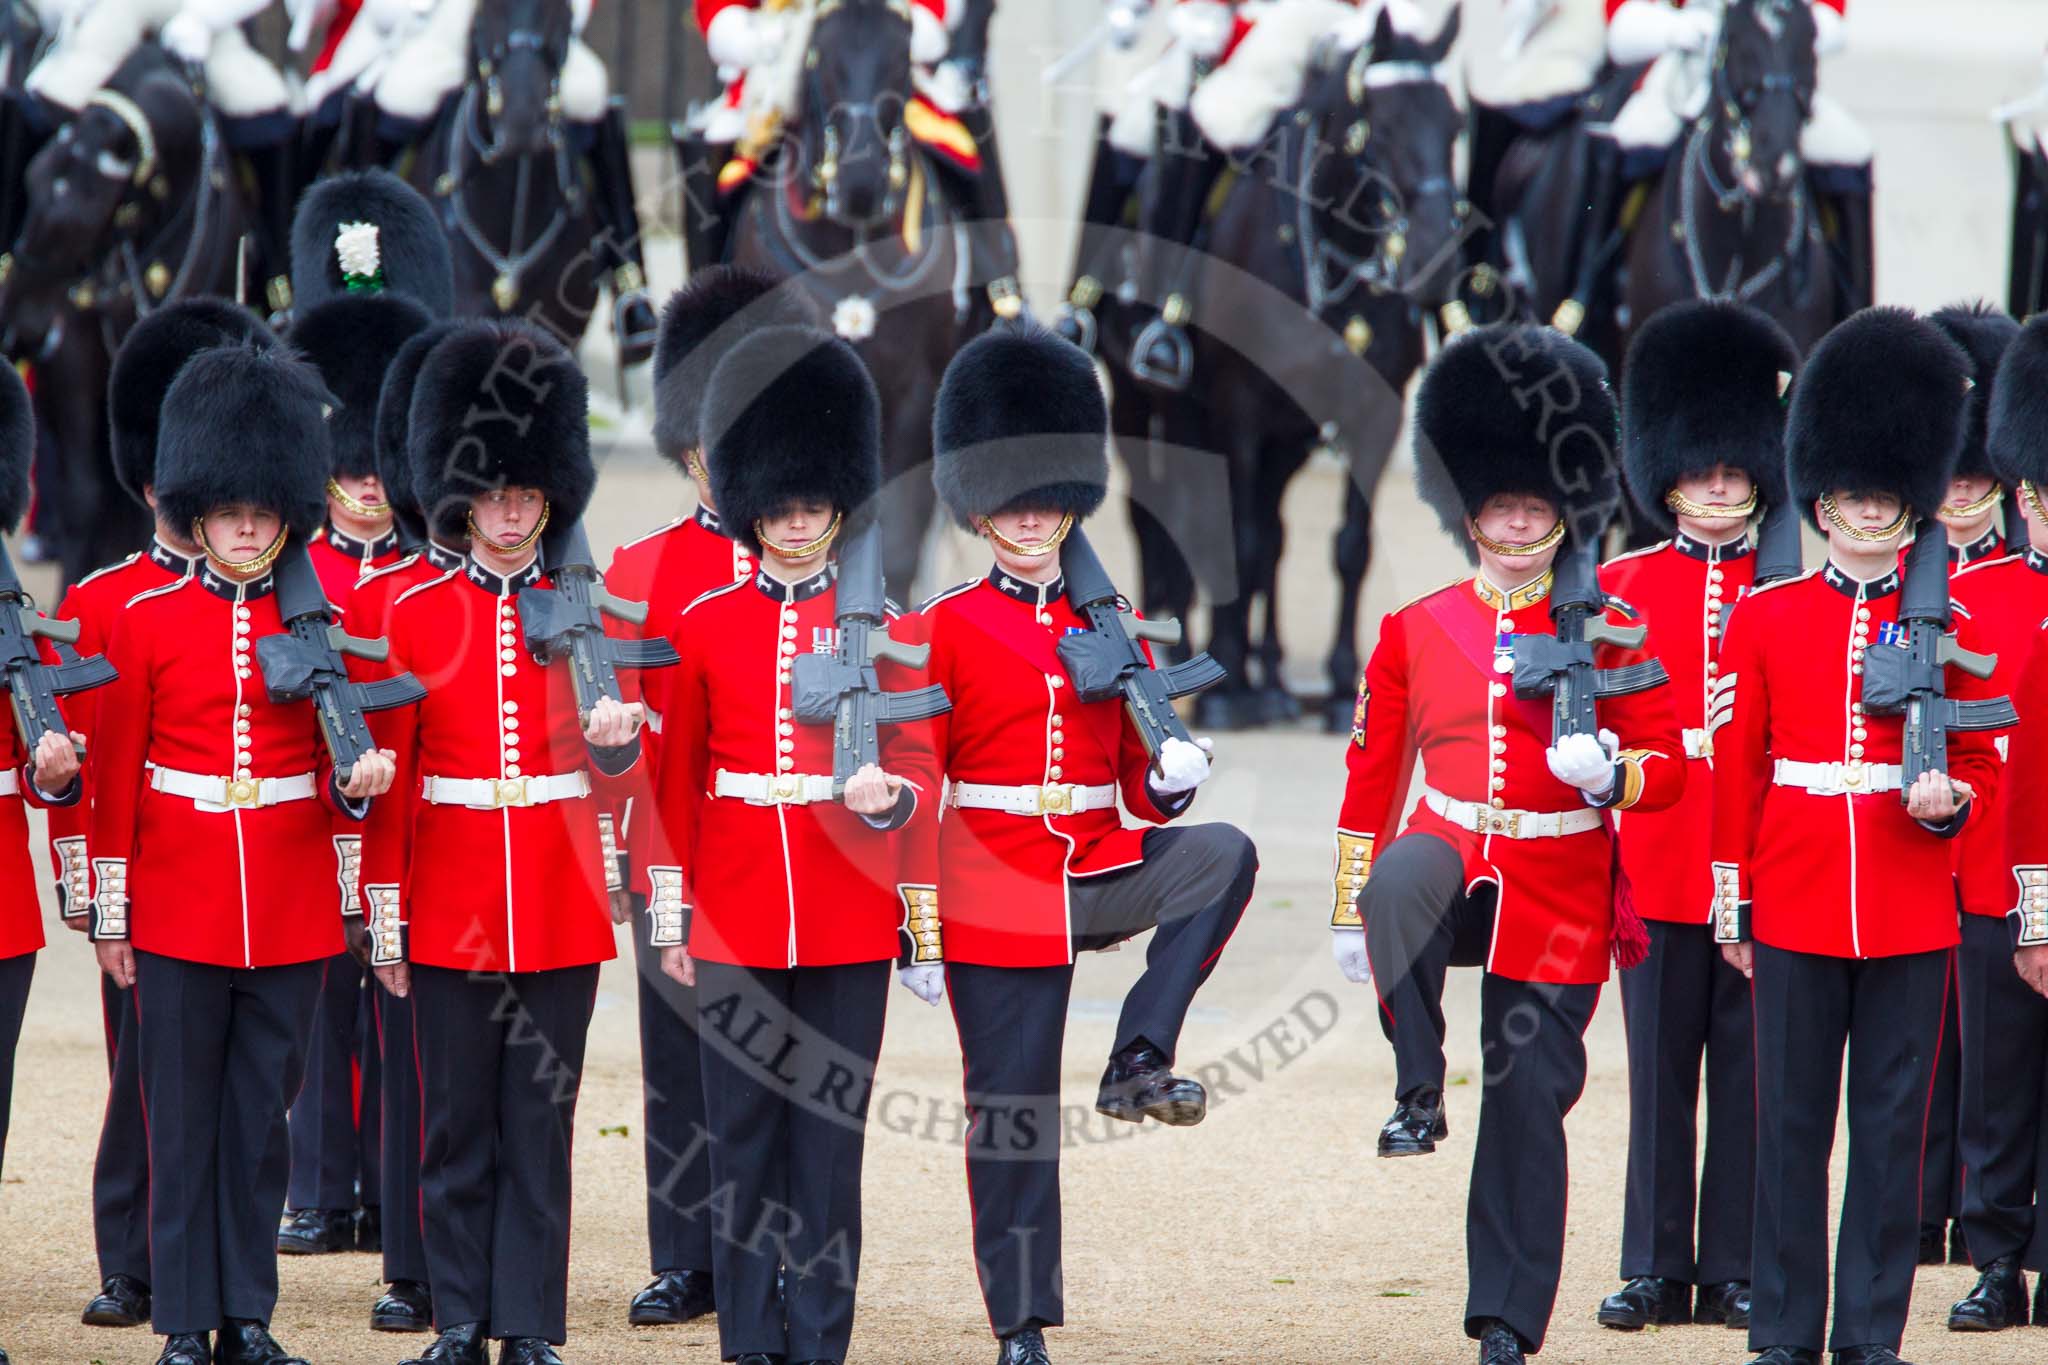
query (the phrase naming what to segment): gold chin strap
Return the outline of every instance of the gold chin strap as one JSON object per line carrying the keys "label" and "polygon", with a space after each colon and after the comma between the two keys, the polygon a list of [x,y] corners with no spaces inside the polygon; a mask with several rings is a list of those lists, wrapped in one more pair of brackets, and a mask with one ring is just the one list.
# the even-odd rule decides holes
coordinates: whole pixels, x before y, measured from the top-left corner
{"label": "gold chin strap", "polygon": [[991,518],[986,516],[981,519],[981,526],[993,541],[1008,552],[1025,558],[1039,558],[1055,552],[1071,531],[1074,521],[1074,514],[1070,511],[1065,513],[1055,531],[1044,541],[1034,544],[1026,544],[1012,540],[996,529]]}
{"label": "gold chin strap", "polygon": [[382,522],[389,521],[393,514],[390,505],[374,506],[362,502],[342,488],[336,480],[330,478],[326,485],[327,496],[336,502],[349,514],[366,520]]}
{"label": "gold chin strap", "polygon": [[2038,521],[2048,527],[2048,507],[2044,505],[2039,489],[2030,481],[2024,479],[2018,484],[2019,495]]}
{"label": "gold chin strap", "polygon": [[193,538],[213,566],[227,578],[237,581],[251,581],[268,572],[283,550],[289,535],[288,529],[282,527],[270,546],[253,559],[242,563],[234,563],[221,558],[212,548],[206,537],[203,520],[194,518],[193,527]]}
{"label": "gold chin strap", "polygon": [[708,470],[702,461],[701,451],[692,448],[687,454],[685,460],[685,471],[692,477],[708,484],[709,480]]}
{"label": "gold chin strap", "polygon": [[1876,530],[1868,530],[1852,525],[1842,513],[1831,495],[1823,495],[1819,502],[1823,516],[1834,528],[1852,539],[1867,543],[1876,543],[1896,538],[1907,526],[1911,515],[1910,510],[1903,509],[1897,519],[1886,527]]}
{"label": "gold chin strap", "polygon": [[832,521],[822,534],[807,544],[799,547],[789,547],[776,543],[763,534],[759,519],[754,524],[755,534],[763,548],[784,559],[793,560],[806,560],[822,554],[835,539],[843,524],[843,513],[835,511]]}
{"label": "gold chin strap", "polygon": [[1565,526],[1561,517],[1550,531],[1537,541],[1526,545],[1514,545],[1493,540],[1478,529],[1476,522],[1471,523],[1471,534],[1478,545],[1490,553],[1507,558],[1521,558],[1535,555],[1550,549],[1560,543],[1565,533]]}
{"label": "gold chin strap", "polygon": [[1746,519],[1755,512],[1758,505],[1757,495],[1754,487],[1743,503],[1734,505],[1715,505],[1696,502],[1673,487],[1665,496],[1665,504],[1675,514],[1700,520],[1729,520]]}
{"label": "gold chin strap", "polygon": [[482,542],[494,553],[506,556],[521,554],[534,545],[549,524],[552,503],[544,503],[542,512],[534,527],[522,540],[511,546],[498,546],[481,533],[475,522],[473,511],[469,514],[467,524],[468,535],[474,541]]}
{"label": "gold chin strap", "polygon": [[1990,491],[1985,495],[1977,500],[1967,504],[1944,503],[1940,509],[1940,514],[1945,517],[1962,519],[1971,518],[1988,511],[1999,504],[2004,496],[2004,488],[1995,482]]}

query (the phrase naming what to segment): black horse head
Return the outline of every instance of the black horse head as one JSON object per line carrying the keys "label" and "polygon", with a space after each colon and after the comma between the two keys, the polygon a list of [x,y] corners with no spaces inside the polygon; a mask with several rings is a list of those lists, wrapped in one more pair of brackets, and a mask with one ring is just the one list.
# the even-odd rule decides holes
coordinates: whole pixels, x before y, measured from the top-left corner
{"label": "black horse head", "polygon": [[477,5],[470,38],[472,65],[484,92],[482,159],[488,164],[502,159],[535,156],[548,152],[563,134],[559,82],[573,35],[573,16],[569,0],[494,0]]}
{"label": "black horse head", "polygon": [[1453,159],[1464,120],[1441,73],[1461,26],[1460,8],[1454,4],[1437,35],[1427,40],[1397,30],[1388,9],[1381,10],[1369,41],[1353,50],[1332,47],[1319,55],[1305,98],[1316,160],[1305,191],[1308,203],[1319,205],[1323,230],[1344,249],[1365,257],[1366,281],[1379,291],[1396,290],[1428,306],[1446,302],[1456,278],[1459,239],[1469,207],[1458,188]]}
{"label": "black horse head", "polygon": [[1807,0],[1734,0],[1725,12],[1714,56],[1710,137],[1717,173],[1748,199],[1779,199],[1790,193],[1804,175],[1799,141],[1812,109],[1817,76],[1814,23]]}
{"label": "black horse head", "polygon": [[900,209],[911,172],[910,136],[903,117],[911,91],[911,8],[909,0],[819,0],[805,56],[799,139],[801,164],[808,167],[829,219],[849,228],[871,227],[893,218]]}
{"label": "black horse head", "polygon": [[0,349],[15,358],[47,356],[61,340],[61,320],[67,305],[91,306],[96,300],[89,278],[125,244],[143,241],[173,216],[195,191],[205,130],[204,112],[190,88],[153,46],[133,56],[98,95],[32,158],[24,175],[28,209],[0,279]]}

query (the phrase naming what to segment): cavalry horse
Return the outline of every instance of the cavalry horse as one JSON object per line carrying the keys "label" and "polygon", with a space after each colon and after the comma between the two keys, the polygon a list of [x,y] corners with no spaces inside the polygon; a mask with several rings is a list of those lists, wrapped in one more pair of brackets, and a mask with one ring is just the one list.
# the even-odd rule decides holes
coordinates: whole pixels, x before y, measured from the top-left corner
{"label": "cavalry horse", "polygon": [[245,280],[240,246],[251,221],[218,126],[184,74],[152,44],[131,55],[104,89],[33,156],[26,172],[27,211],[19,236],[0,263],[0,346],[10,358],[33,362],[35,414],[42,434],[36,468],[40,532],[57,550],[65,583],[71,582],[145,544],[151,520],[113,483],[106,418],[107,387],[113,354],[137,319],[167,302],[203,295],[241,296]]}
{"label": "cavalry horse", "polygon": [[732,208],[728,256],[735,263],[797,281],[840,335],[855,344],[887,401],[883,409],[884,515],[894,528],[885,568],[892,592],[903,593],[914,580],[936,497],[928,474],[933,404],[942,371],[974,326],[965,229],[955,226],[943,181],[913,140],[903,114],[912,89],[909,0],[821,0],[809,18],[795,116]]}
{"label": "cavalry horse", "polygon": [[471,76],[439,115],[410,168],[409,179],[435,204],[452,247],[457,315],[520,318],[550,331],[572,350],[579,343],[599,302],[598,268],[591,250],[595,213],[557,91],[574,26],[569,0],[497,0],[476,5],[470,33]]}
{"label": "cavalry horse", "polygon": [[[1184,616],[1198,582],[1210,601],[1206,647],[1231,677],[1196,703],[1199,724],[1224,730],[1291,718],[1299,709],[1284,687],[1276,583],[1284,536],[1280,512],[1285,487],[1319,445],[1340,451],[1349,463],[1344,513],[1333,551],[1341,587],[1329,675],[1328,726],[1348,729],[1359,668],[1356,615],[1370,554],[1372,495],[1400,430],[1406,385],[1426,357],[1425,318],[1451,297],[1465,209],[1453,168],[1463,118],[1441,74],[1461,19],[1455,6],[1433,38],[1401,32],[1383,10],[1368,41],[1348,51],[1326,43],[1308,73],[1303,95],[1255,150],[1233,157],[1234,179],[1207,231],[1196,287],[1195,381],[1182,396],[1141,399],[1128,375],[1115,382],[1121,407],[1148,400],[1163,409],[1143,445],[1123,444],[1143,513],[1133,512],[1146,571],[1146,609]],[[1251,637],[1254,606],[1264,615],[1256,650]],[[1103,355],[1121,358],[1127,348],[1105,339]]]}

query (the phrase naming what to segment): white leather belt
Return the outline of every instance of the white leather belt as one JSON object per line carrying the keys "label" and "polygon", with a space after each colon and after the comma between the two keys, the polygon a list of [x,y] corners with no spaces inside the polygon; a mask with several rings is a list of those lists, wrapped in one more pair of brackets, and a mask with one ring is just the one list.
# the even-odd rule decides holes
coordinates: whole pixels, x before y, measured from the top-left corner
{"label": "white leather belt", "polygon": [[154,790],[193,801],[198,810],[213,812],[264,807],[313,798],[316,793],[316,777],[312,773],[275,778],[245,779],[203,775],[151,765],[149,783]]}
{"label": "white leather belt", "polygon": [[833,778],[829,775],[789,773],[770,775],[732,772],[721,769],[714,774],[713,791],[715,796],[742,800],[749,804],[769,806],[782,805],[803,805],[833,801]]}
{"label": "white leather belt", "polygon": [[1711,732],[1703,728],[1685,728],[1682,733],[1685,756],[1689,759],[1711,758],[1714,754]]}
{"label": "white leather belt", "polygon": [[1594,830],[1602,825],[1602,812],[1593,808],[1561,812],[1540,812],[1494,809],[1490,805],[1453,799],[1426,787],[1422,798],[1429,808],[1448,821],[1470,832],[1514,839],[1555,838]]}
{"label": "white leather belt", "polygon": [[474,809],[488,810],[532,806],[589,796],[591,789],[588,773],[579,771],[565,774],[525,776],[499,779],[487,778],[468,779],[428,776],[422,780],[422,796],[429,804],[462,806]]}
{"label": "white leather belt", "polygon": [[1873,764],[1856,761],[1816,763],[1779,759],[1774,762],[1773,780],[1776,785],[1804,789],[1813,794],[1830,796],[1852,794],[1892,792],[1900,790],[1903,785],[1903,767],[1897,764]]}
{"label": "white leather belt", "polygon": [[991,809],[1022,816],[1067,815],[1115,807],[1116,789],[1112,784],[1091,786],[1060,784],[1011,786],[955,782],[949,789],[949,803],[958,808]]}

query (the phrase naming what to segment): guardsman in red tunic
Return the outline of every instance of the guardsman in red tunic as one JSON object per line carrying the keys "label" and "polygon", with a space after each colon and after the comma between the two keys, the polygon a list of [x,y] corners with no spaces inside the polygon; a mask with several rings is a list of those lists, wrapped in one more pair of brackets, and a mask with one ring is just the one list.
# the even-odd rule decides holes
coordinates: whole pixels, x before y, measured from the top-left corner
{"label": "guardsman in red tunic", "polygon": [[[604,578],[614,595],[649,606],[643,634],[669,636],[684,608],[705,592],[754,576],[755,552],[727,534],[712,495],[700,428],[705,389],[718,360],[759,327],[810,320],[798,294],[766,275],[719,265],[698,271],[665,305],[654,362],[656,451],[688,475],[698,498],[694,513],[620,548]],[[629,1304],[628,1321],[635,1326],[685,1323],[712,1311],[712,1227],[702,1211],[710,1186],[702,1081],[696,1039],[696,992],[660,971],[660,953],[645,933],[634,934],[642,1076],[648,1237],[653,1278]],[[675,670],[662,668],[636,678],[648,712],[647,761],[621,782],[625,792],[606,817],[630,889],[633,864],[675,861],[655,851],[664,831],[653,817],[655,775],[660,770],[664,700]]]}
{"label": "guardsman in red tunic", "polygon": [[[1667,808],[1685,786],[1683,748],[1667,685],[1601,700],[1598,735],[1555,736],[1550,704],[1513,693],[1515,636],[1555,635],[1550,599],[1558,554],[1589,555],[1621,501],[1615,407],[1603,364],[1589,350],[1548,329],[1499,325],[1471,331],[1433,361],[1417,397],[1419,483],[1448,531],[1472,545],[1480,571],[1387,616],[1360,684],[1337,835],[1332,945],[1347,980],[1378,983],[1382,1025],[1395,1050],[1397,1107],[1378,1138],[1382,1158],[1430,1153],[1446,1135],[1443,986],[1450,965],[1482,965],[1481,1038],[1488,1058],[1466,1221],[1470,1285],[1464,1323],[1484,1365],[1511,1365],[1541,1346],[1552,1313],[1564,1248],[1568,1170],[1564,1123],[1586,1080],[1585,1034],[1611,959],[1641,957],[1643,931],[1616,880],[1609,812]],[[1601,669],[1646,662],[1644,652],[1604,643],[1594,653]],[[1427,784],[1404,828],[1400,821],[1418,761]]]}
{"label": "guardsman in red tunic", "polygon": [[[1708,738],[1719,700],[1723,612],[1751,589],[1758,563],[1749,524],[1760,503],[1789,518],[1783,472],[1784,391],[1798,365],[1797,349],[1776,322],[1745,305],[1702,301],[1675,304],[1650,318],[1632,341],[1623,387],[1623,468],[1628,487],[1644,517],[1674,537],[1604,565],[1601,586],[1637,609],[1652,633],[1683,731],[1688,776],[1681,800],[1662,811],[1632,813],[1617,822],[1620,863],[1649,936],[1648,958],[1619,979],[1629,1054],[1630,1135],[1620,1271],[1626,1285],[1598,1306],[1601,1325],[1623,1330],[1695,1322],[1747,1328],[1754,1164],[1754,1050],[1748,982],[1718,951],[1710,921],[1713,752]],[[1697,1141],[1703,1063],[1707,1114],[1703,1165]]]}
{"label": "guardsman in red tunic", "polygon": [[[388,366],[406,341],[431,327],[430,305],[451,294],[451,266],[446,237],[419,193],[385,170],[330,176],[306,192],[295,217],[296,272],[303,289],[288,340],[318,368],[337,401],[329,418],[334,460],[326,486],[328,522],[309,549],[329,601],[346,611],[361,580],[404,557],[390,499],[381,479],[374,445],[380,393]],[[358,893],[360,830],[338,823],[334,838],[343,863],[339,897],[350,930],[348,949],[330,962],[302,1089],[289,1114],[291,1173],[278,1249],[294,1254],[381,1250],[381,1064]]]}
{"label": "guardsman in red tunic", "polygon": [[[2048,319],[2031,323],[2009,341],[1994,373],[1981,376],[1971,396],[1974,415],[1982,394],[1989,420],[1973,425],[1971,441],[1985,440],[1989,460],[2023,512],[2028,543],[2011,555],[1956,571],[1951,590],[1999,659],[1999,675],[2011,679],[2021,723],[2017,734],[1997,737],[2003,763],[1995,819],[1969,821],[1957,843],[1956,873],[1963,909],[1957,967],[1962,1045],[1960,1144],[1962,1229],[1980,1275],[1972,1292],[1949,1310],[1952,1331],[1994,1331],[2029,1323],[2026,1270],[2048,1270],[2048,1221],[2039,1218],[2040,1190],[2048,1171],[2040,1145],[2044,1125],[2044,1068],[2048,1068],[2048,1005],[2014,969],[2014,943],[2008,920],[2019,899],[2014,864],[2043,862],[2038,850],[2041,805],[2030,798],[2024,747],[2040,737],[2048,708],[2030,687],[2040,676],[2027,667],[2048,616],[2048,514],[2040,489],[2048,487],[2048,413],[2040,397],[2048,383]],[[2048,1317],[2048,1297],[2035,1297],[2032,1316],[2037,1325]],[[2029,857],[2022,848],[2007,856],[2008,841],[2036,849]]]}
{"label": "guardsman in red tunic", "polygon": [[[81,797],[79,757],[73,741],[84,742],[83,733],[46,732],[32,754],[25,752],[16,724],[0,725],[0,874],[7,890],[0,902],[0,1163],[3,1167],[11,1104],[15,1055],[38,952],[44,945],[36,864],[26,816],[26,803],[49,807],[74,805]],[[0,528],[12,533],[30,501],[29,470],[36,443],[30,398],[18,373],[9,364],[0,375]],[[66,705],[72,705],[87,692],[72,694]],[[0,1365],[6,1365],[7,1353],[0,1349]]]}
{"label": "guardsman in red tunic", "polygon": [[[1948,733],[1949,771],[1905,774],[1903,718],[1866,707],[1866,656],[1905,645],[1898,547],[1917,514],[1930,534],[1963,435],[1968,358],[1931,323],[1898,308],[1859,312],[1828,335],[1808,358],[1793,396],[1787,440],[1791,494],[1829,541],[1825,567],[1754,592],[1733,610],[1721,666],[1727,718],[1715,728],[1714,910],[1716,935],[1730,961],[1752,976],[1757,1056],[1758,1147],[1750,1343],[1761,1365],[1812,1365],[1821,1358],[1828,1310],[1827,1221],[1830,1157],[1847,1063],[1849,1162],[1837,1252],[1831,1349],[1836,1365],[1896,1365],[1914,1279],[1920,1150],[1958,928],[1952,846],[1999,775],[1991,737],[1979,730]],[[1985,684],[1950,667],[1949,696],[1988,696]],[[1980,646],[1973,620],[1956,610],[1955,635],[1966,649]]]}
{"label": "guardsman in red tunic", "polygon": [[[711,1245],[722,1358],[743,1361],[843,1361],[851,1338],[862,1229],[860,1187],[865,1128],[902,910],[896,831],[915,814],[936,818],[936,788],[922,794],[899,776],[902,750],[917,739],[893,725],[880,737],[884,764],[863,766],[834,798],[834,730],[795,720],[793,671],[797,653],[838,648],[838,600],[831,546],[848,519],[873,518],[881,471],[880,400],[863,363],[847,343],[809,327],[774,327],[743,339],[714,370],[702,411],[716,500],[738,540],[760,559],[758,572],[701,595],[671,627],[681,662],[665,685],[657,808],[675,862],[648,864],[642,886],[664,971],[696,989],[711,1185],[733,1231]],[[737,1232],[787,1219],[788,1236],[751,1241]]]}
{"label": "guardsman in red tunic", "polygon": [[[222,299],[197,298],[166,305],[137,322],[116,354],[109,387],[110,444],[115,481],[152,511],[156,531],[149,548],[70,587],[57,615],[80,622],[80,653],[104,653],[120,613],[130,599],[196,573],[200,554],[189,525],[178,525],[160,513],[153,488],[162,399],[183,363],[201,349],[270,335],[255,314]],[[94,1233],[102,1284],[81,1315],[87,1325],[131,1328],[149,1320],[149,1165],[138,1075],[139,1049],[132,992],[102,973],[101,995],[111,1082],[93,1172]],[[60,909],[68,928],[89,929],[91,863],[89,845],[94,745],[89,745],[82,801],[50,812],[49,827]],[[90,737],[96,728],[96,691],[69,696],[65,710],[74,726]]]}
{"label": "guardsman in red tunic", "polygon": [[571,1130],[600,964],[616,954],[600,852],[594,784],[634,763],[641,707],[604,699],[580,722],[567,659],[542,665],[525,646],[520,591],[550,588],[540,537],[551,520],[567,531],[581,519],[597,480],[588,445],[587,386],[572,357],[544,333],[519,323],[475,320],[458,326],[428,354],[417,377],[408,433],[415,490],[432,527],[445,538],[468,533],[470,552],[462,567],[403,594],[389,611],[390,666],[413,673],[430,695],[388,727],[405,799],[383,806],[366,835],[363,891],[376,973],[389,991],[412,998],[425,1124],[420,1173],[428,1279],[439,1336],[422,1357],[436,1365],[482,1365],[492,1336],[501,1339],[500,1365],[557,1365],[566,1330]]}
{"label": "guardsman in red tunic", "polygon": [[[935,827],[917,821],[910,830],[901,921],[915,953],[905,984],[934,1003],[949,989],[962,1048],[969,1127],[966,1155],[977,1270],[1002,1365],[1047,1365],[1043,1329],[1063,1324],[1059,1179],[1061,1054],[1076,957],[1154,930],[1144,971],[1125,998],[1095,1107],[1113,1120],[1192,1125],[1206,1116],[1206,1089],[1173,1067],[1190,1002],[1215,965],[1251,897],[1258,859],[1249,837],[1228,824],[1155,828],[1186,812],[1211,767],[1206,745],[1170,737],[1153,761],[1118,700],[1079,701],[1055,645],[1087,622],[1066,597],[1058,550],[1072,524],[1101,506],[1107,481],[1106,410],[1087,355],[1045,330],[1003,326],[968,345],[951,362],[938,394],[933,480],[957,524],[983,536],[996,561],[988,574],[932,598],[905,627],[931,648],[927,680],[944,687],[954,709],[930,722],[931,756],[912,777],[929,794],[945,779],[948,809]],[[1118,798],[1143,825],[1129,827],[1118,817]]]}
{"label": "guardsman in red tunic", "polygon": [[208,558],[198,573],[137,597],[119,616],[108,654],[120,675],[98,705],[93,813],[94,933],[101,967],[135,992],[151,1181],[149,1214],[154,1328],[167,1337],[164,1365],[288,1361],[266,1329],[277,1299],[276,1236],[287,1180],[279,1141],[287,1104],[298,1088],[325,961],[341,949],[342,917],[325,891],[340,871],[332,839],[332,812],[362,814],[393,777],[388,754],[367,754],[339,784],[309,702],[271,703],[254,653],[257,640],[283,632],[270,567],[290,536],[307,536],[319,523],[327,464],[326,393],[316,372],[280,352],[232,344],[199,353],[187,362],[165,396],[154,484],[161,516],[191,527]]}

